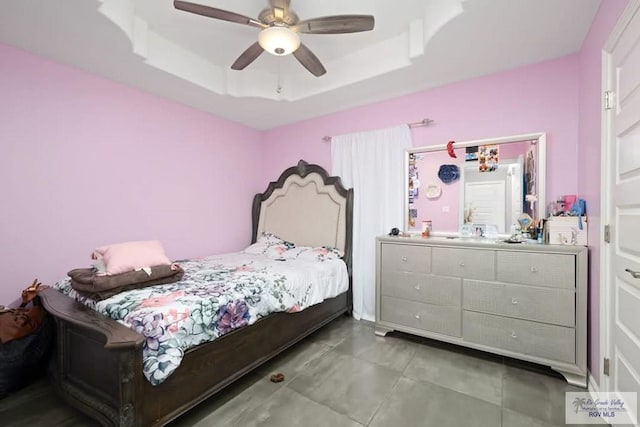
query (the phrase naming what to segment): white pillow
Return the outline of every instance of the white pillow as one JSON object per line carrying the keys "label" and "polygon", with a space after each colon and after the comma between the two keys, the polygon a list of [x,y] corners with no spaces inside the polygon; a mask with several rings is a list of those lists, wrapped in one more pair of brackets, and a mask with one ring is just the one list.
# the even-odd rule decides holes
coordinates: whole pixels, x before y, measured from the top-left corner
{"label": "white pillow", "polygon": [[306,261],[317,261],[321,262],[334,259],[340,259],[344,256],[343,252],[336,248],[321,246],[317,247],[295,247],[283,253],[282,257],[286,259],[294,259]]}
{"label": "white pillow", "polygon": [[261,254],[276,258],[282,257],[282,254],[290,248],[295,248],[294,244],[283,240],[271,233],[263,232],[256,242],[245,249],[242,253],[253,254]]}

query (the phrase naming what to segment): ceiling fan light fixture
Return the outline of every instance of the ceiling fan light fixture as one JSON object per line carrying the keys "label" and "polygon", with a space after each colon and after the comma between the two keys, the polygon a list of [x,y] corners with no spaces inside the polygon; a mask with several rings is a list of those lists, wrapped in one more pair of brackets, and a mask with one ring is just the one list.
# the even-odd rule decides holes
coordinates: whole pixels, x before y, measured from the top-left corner
{"label": "ceiling fan light fixture", "polygon": [[266,51],[277,56],[284,56],[293,53],[300,45],[300,38],[298,34],[287,27],[283,26],[272,26],[262,30],[259,34],[258,41],[259,45]]}

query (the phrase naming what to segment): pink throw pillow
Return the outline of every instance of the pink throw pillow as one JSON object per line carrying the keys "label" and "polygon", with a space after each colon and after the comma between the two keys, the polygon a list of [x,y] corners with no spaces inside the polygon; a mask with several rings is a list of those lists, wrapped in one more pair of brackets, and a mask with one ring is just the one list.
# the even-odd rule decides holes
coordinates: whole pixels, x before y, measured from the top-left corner
{"label": "pink throw pillow", "polygon": [[155,240],[151,241],[136,241],[113,244],[96,248],[92,255],[93,260],[102,258],[105,265],[107,274],[117,274],[131,271],[145,267],[150,267],[162,265],[170,265],[171,261],[167,257],[160,241]]}

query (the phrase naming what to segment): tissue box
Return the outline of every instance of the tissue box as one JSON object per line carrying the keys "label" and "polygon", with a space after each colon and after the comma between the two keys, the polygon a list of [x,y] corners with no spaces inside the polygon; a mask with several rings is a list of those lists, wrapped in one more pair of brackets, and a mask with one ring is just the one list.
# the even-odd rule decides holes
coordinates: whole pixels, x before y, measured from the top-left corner
{"label": "tissue box", "polygon": [[588,224],[587,217],[582,215],[582,222],[583,228],[579,229],[577,216],[553,216],[555,217],[550,217],[546,224],[547,229],[548,243],[550,244],[565,245],[579,245],[588,246],[588,241],[587,236]]}

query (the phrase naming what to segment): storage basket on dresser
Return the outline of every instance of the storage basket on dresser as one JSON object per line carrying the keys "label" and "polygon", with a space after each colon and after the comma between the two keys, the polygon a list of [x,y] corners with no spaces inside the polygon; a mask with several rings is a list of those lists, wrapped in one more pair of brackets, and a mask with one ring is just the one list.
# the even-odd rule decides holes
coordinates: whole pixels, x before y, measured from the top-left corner
{"label": "storage basket on dresser", "polygon": [[471,239],[384,237],[377,238],[376,311],[376,334],[383,336],[393,330],[397,330],[537,363],[549,366],[564,376],[570,384],[587,387],[587,247],[496,243]]}

